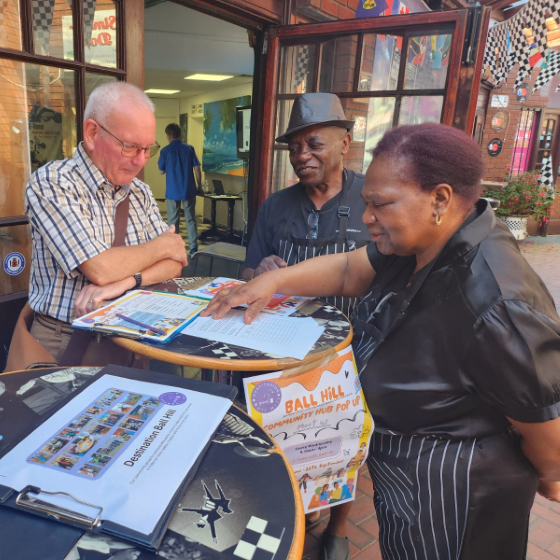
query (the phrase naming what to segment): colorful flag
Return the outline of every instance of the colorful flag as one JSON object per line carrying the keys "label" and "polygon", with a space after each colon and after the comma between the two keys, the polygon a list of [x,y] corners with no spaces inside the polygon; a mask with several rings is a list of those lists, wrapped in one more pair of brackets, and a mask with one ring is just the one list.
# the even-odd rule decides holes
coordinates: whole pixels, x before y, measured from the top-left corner
{"label": "colorful flag", "polygon": [[355,18],[366,18],[379,16],[388,8],[387,0],[360,0],[356,14]]}

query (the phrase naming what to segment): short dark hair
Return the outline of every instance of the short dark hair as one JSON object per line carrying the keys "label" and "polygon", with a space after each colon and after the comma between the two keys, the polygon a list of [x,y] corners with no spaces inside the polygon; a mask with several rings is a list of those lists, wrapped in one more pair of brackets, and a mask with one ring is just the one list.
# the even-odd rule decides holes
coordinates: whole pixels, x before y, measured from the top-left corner
{"label": "short dark hair", "polygon": [[446,125],[434,123],[424,123],[417,125],[404,125],[388,131],[372,151],[373,158],[390,157],[394,162],[402,162],[401,179],[407,182],[418,183],[423,190],[430,191],[439,184],[449,184],[468,207],[474,204],[482,194],[482,181],[484,166],[480,148],[467,134],[455,128]]}
{"label": "short dark hair", "polygon": [[174,123],[170,123],[165,129],[165,131],[166,135],[167,135],[173,139],[180,139],[181,137],[181,128],[178,124]]}

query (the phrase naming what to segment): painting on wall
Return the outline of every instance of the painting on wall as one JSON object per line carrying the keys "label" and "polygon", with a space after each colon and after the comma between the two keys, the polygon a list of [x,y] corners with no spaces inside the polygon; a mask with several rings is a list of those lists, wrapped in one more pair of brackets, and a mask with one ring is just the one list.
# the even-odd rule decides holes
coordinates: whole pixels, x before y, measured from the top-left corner
{"label": "painting on wall", "polygon": [[180,119],[179,123],[181,130],[181,138],[184,143],[188,142],[188,113],[183,113],[179,115]]}
{"label": "painting on wall", "polygon": [[204,104],[203,131],[203,145],[202,168],[205,173],[216,173],[243,176],[243,160],[237,157],[236,118],[236,107],[242,105],[251,105],[251,95],[224,100]]}

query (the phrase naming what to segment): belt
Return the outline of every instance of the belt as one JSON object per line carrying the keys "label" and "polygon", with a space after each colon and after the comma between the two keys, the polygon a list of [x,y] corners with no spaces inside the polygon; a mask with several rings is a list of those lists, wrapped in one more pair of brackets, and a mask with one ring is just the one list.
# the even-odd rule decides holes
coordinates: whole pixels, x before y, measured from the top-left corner
{"label": "belt", "polygon": [[71,327],[69,323],[56,319],[44,314],[36,313],[35,318],[38,322],[40,324],[45,327],[55,331],[59,334],[62,333],[71,335],[74,331]]}

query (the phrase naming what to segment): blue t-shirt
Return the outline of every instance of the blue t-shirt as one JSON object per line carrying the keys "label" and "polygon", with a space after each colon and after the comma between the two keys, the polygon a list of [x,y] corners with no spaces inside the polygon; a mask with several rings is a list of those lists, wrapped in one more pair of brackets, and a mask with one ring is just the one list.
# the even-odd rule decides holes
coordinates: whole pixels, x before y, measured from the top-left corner
{"label": "blue t-shirt", "polygon": [[193,147],[184,143],[179,139],[175,139],[167,146],[161,150],[158,165],[160,171],[164,171],[166,175],[166,198],[170,200],[186,200],[197,196],[197,189],[193,171],[194,167],[200,166],[200,164]]}

